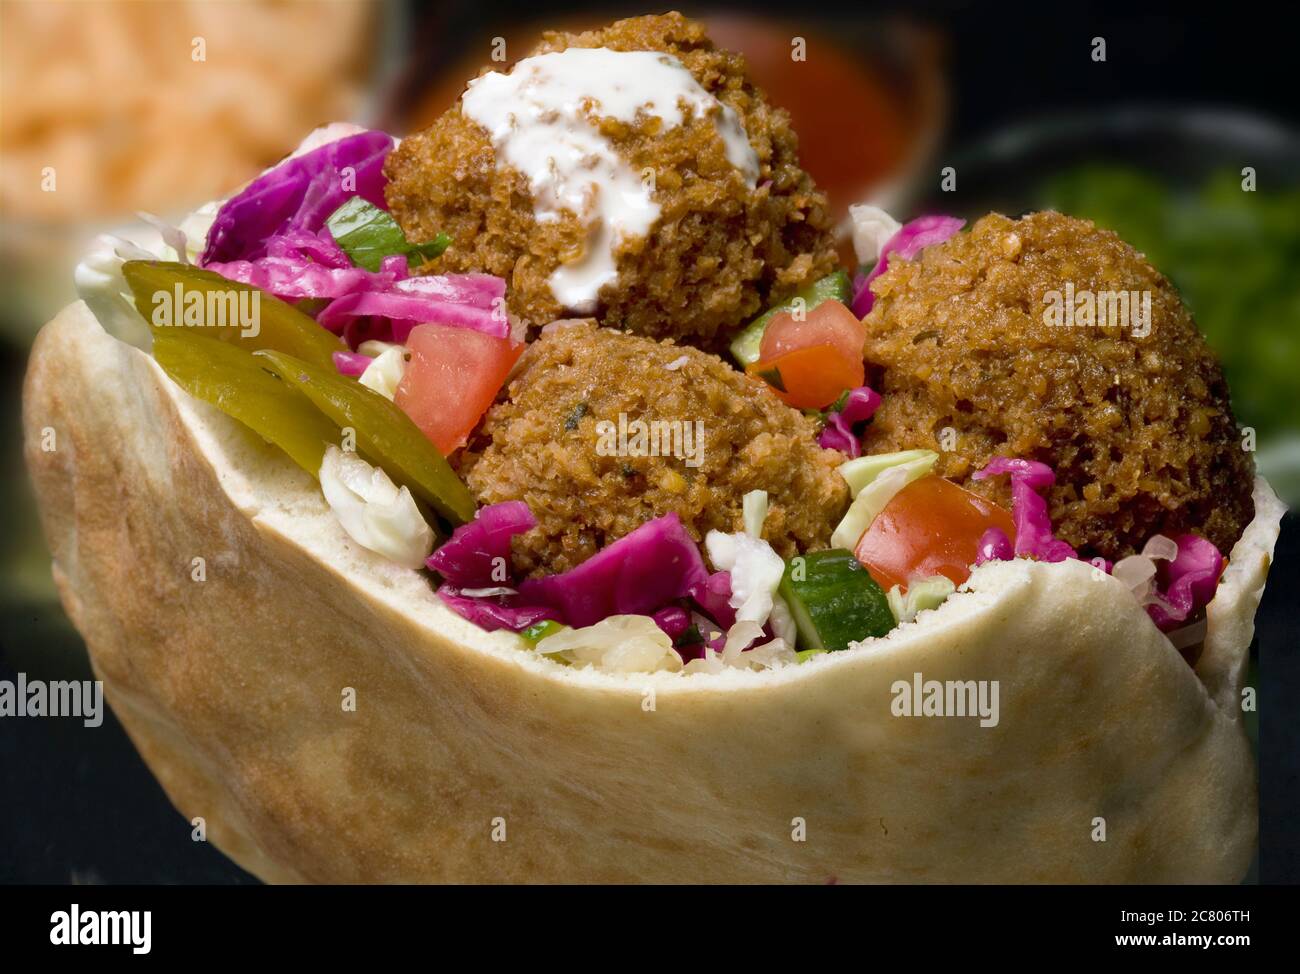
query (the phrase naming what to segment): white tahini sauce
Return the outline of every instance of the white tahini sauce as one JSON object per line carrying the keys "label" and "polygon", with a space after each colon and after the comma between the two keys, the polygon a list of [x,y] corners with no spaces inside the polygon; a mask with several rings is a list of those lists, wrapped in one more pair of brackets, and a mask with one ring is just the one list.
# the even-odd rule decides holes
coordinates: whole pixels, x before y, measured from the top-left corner
{"label": "white tahini sauce", "polygon": [[613,250],[620,239],[646,235],[660,213],[649,186],[593,124],[593,118],[608,117],[631,123],[640,111],[661,119],[667,129],[683,124],[685,107],[694,117],[711,117],[731,163],[753,187],[759,175],[759,162],[737,114],[702,88],[679,60],[660,52],[617,52],[606,49],[573,49],[522,59],[509,74],[491,72],[471,82],[462,102],[464,114],[488,130],[499,158],[525,174],[530,184],[537,221],[556,221],[565,210],[585,218],[590,231],[583,256],[556,269],[547,282],[559,303],[573,312],[592,313],[600,287],[617,279]]}

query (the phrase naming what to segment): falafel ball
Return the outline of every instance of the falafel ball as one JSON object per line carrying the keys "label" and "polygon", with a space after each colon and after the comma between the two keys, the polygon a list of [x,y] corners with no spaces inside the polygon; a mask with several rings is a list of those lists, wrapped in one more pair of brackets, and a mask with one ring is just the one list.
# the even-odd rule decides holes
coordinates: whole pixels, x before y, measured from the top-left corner
{"label": "falafel ball", "polygon": [[[533,55],[600,46],[615,51],[663,51],[680,60],[704,90],[737,113],[760,165],[756,186],[729,162],[712,118],[690,116],[682,125],[666,129],[654,115],[641,115],[631,124],[608,118],[598,120],[601,132],[636,173],[655,172],[652,198],[661,212],[647,235],[622,239],[613,249],[618,278],[600,289],[595,314],[605,325],[649,336],[682,338],[716,350],[723,344],[725,330],[756,314],[775,300],[832,271],[835,261],[831,216],[825,196],[798,165],[797,142],[786,112],[772,107],[746,77],[743,56],[715,48],[701,24],[673,13],[622,20],[603,29],[577,34],[549,32]],[[465,115],[459,102],[424,132],[406,138],[386,161],[388,205],[410,240],[427,240],[444,231],[453,238],[449,250],[423,268],[430,273],[484,271],[508,280],[508,310],[529,324],[540,325],[565,315],[548,282],[560,263],[584,252],[589,231],[575,214],[538,223],[525,174],[497,160],[488,131]]]}
{"label": "falafel ball", "polygon": [[[784,556],[827,545],[830,533],[848,506],[848,487],[836,468],[846,457],[817,445],[815,422],[779,401],[763,383],[739,373],[711,354],[579,322],[548,330],[524,352],[501,400],[493,406],[468,446],[459,469],[481,504],[524,499],[538,520],[538,527],[514,539],[515,566],[529,576],[570,569],[648,520],[674,511],[697,542],[712,528],[727,532],[743,530],[742,497],[753,489],[767,490],[770,503],[762,535]],[[638,438],[638,422],[657,432]]]}
{"label": "falafel ball", "polygon": [[[882,402],[863,444],[868,453],[923,447],[941,452],[937,472],[1007,507],[1011,499],[1005,477],[975,482],[970,476],[997,454],[1041,461],[1053,467],[1057,479],[1047,498],[1056,533],[1084,553],[1114,559],[1139,550],[1150,536],[1196,532],[1227,553],[1253,515],[1254,462],[1243,446],[1219,364],[1171,284],[1115,233],[1055,212],[1038,212],[1017,220],[993,213],[943,244],[925,249],[917,260],[895,262],[874,284],[875,304],[867,319],[867,361],[883,369]],[[1129,293],[1129,315],[1112,314],[1118,300]],[[1104,311],[1086,317],[1087,294]],[[1146,294],[1150,299],[1149,321],[1139,316]],[[1075,311],[1072,323],[1064,306],[1072,297]]]}

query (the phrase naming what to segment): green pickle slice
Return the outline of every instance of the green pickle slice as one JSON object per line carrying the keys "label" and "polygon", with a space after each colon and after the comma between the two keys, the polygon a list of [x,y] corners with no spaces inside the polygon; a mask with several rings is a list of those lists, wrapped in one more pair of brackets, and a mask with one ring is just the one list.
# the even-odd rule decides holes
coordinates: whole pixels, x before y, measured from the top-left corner
{"label": "green pickle slice", "polygon": [[805,301],[805,310],[810,311],[825,300],[838,300],[847,305],[852,297],[850,279],[846,271],[840,269],[798,291],[794,297],[765,311],[742,330],[730,344],[730,350],[734,358],[743,366],[747,366],[759,360],[762,337],[769,322],[779,313],[792,309],[795,297]]}
{"label": "green pickle slice", "polygon": [[801,650],[839,651],[848,648],[849,643],[887,634],[896,624],[885,593],[850,551],[831,549],[806,554],[789,560],[778,590],[789,606],[798,630],[798,643]]}
{"label": "green pickle slice", "polygon": [[271,366],[274,372],[304,395],[335,424],[355,430],[357,450],[365,457],[383,468],[398,484],[407,486],[416,497],[426,502],[455,525],[473,519],[476,507],[473,497],[438,450],[401,409],[382,395],[351,379],[338,375],[333,368],[315,365],[280,351],[259,351],[256,356]]}
{"label": "green pickle slice", "polygon": [[339,428],[321,413],[311,401],[274,374],[248,350],[215,339],[183,330],[157,329],[154,336],[153,356],[169,377],[191,395],[213,405],[286,452],[302,468],[318,478],[326,444],[339,441]]}
{"label": "green pickle slice", "polygon": [[[200,335],[238,346],[250,352],[266,349],[284,352],[302,360],[325,367],[332,367],[332,352],[347,350],[342,341],[300,310],[260,289],[227,279],[211,271],[176,262],[154,261],[125,261],[122,271],[131,289],[138,310],[156,335],[176,332]],[[252,323],[243,323],[241,309]],[[169,322],[157,322],[154,315]]]}

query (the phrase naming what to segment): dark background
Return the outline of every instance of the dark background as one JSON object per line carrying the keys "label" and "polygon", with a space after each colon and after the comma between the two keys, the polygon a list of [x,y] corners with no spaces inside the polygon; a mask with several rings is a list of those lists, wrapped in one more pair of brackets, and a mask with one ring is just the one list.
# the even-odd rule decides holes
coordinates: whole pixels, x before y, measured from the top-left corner
{"label": "dark background", "polygon": [[[805,5],[793,10],[789,3],[680,4],[686,14],[727,9],[813,19],[830,31],[862,31],[879,18],[904,14],[940,36],[948,71],[950,115],[938,162],[1005,126],[1078,108],[1102,109],[1135,103],[1243,107],[1293,126],[1300,122],[1295,94],[1297,14],[1219,5],[1197,13],[1184,5],[920,3],[901,4]],[[189,841],[190,826],[171,806],[110,713],[93,733],[74,720],[3,720],[0,730],[0,880],[11,882],[245,883],[254,881],[209,845]],[[1296,597],[1300,558],[1296,518],[1288,517],[1257,623],[1261,805],[1261,848],[1257,877],[1264,884],[1300,880],[1296,710],[1300,697]],[[405,47],[416,57],[397,81],[409,87],[458,59],[486,27],[589,9],[622,14],[650,12],[658,6],[458,0],[433,4],[409,3]],[[29,603],[9,592],[0,604],[0,679],[13,679],[17,669],[50,679],[89,678],[84,652],[56,606]],[[5,438],[11,470],[21,470],[16,404],[24,352],[12,347],[4,358]],[[1097,34],[1108,39],[1107,64],[1088,64],[1089,40]],[[29,521],[12,524],[6,534],[28,534],[35,528]]]}

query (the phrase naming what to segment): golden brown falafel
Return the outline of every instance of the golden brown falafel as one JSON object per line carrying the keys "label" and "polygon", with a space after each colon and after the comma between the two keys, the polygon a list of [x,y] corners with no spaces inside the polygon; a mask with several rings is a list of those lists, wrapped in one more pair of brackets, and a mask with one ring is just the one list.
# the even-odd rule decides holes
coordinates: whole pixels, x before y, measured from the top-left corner
{"label": "golden brown falafel", "polygon": [[[1200,533],[1227,553],[1253,515],[1253,459],[1244,449],[1218,363],[1171,284],[1119,237],[1086,221],[1044,211],[1015,220],[994,213],[913,261],[897,261],[872,285],[877,298],[868,318],[867,361],[883,368],[883,402],[864,438],[868,453],[925,446],[941,453],[937,472],[999,503],[1010,505],[1005,478],[975,482],[970,476],[996,454],[1038,460],[1053,466],[1058,479],[1049,496],[1050,514],[1060,536],[1086,553],[1116,558],[1132,552],[1154,534]],[[1085,292],[1104,302],[1125,292],[1137,296],[1127,320],[1103,327],[1077,315],[1072,326],[1044,316],[1063,305],[1069,285],[1081,310]],[[1133,314],[1145,294],[1150,296],[1150,319],[1145,324]],[[956,433],[954,449],[943,450],[947,427]]]}
{"label": "golden brown falafel", "polygon": [[[714,48],[700,23],[672,14],[623,20],[603,29],[580,34],[548,33],[534,54],[557,52],[572,47],[664,51],[677,57],[706,91],[737,112],[761,166],[754,189],[728,161],[711,119],[697,118],[665,131],[656,117],[642,117],[633,125],[602,119],[602,130],[637,173],[652,168],[660,216],[646,237],[624,240],[615,250],[619,279],[601,290],[596,315],[605,325],[655,337],[678,337],[715,349],[721,346],[726,329],[760,312],[771,300],[828,273],[836,262],[826,197],[798,165],[796,137],[783,110],[773,108],[745,76],[743,56]],[[396,218],[411,239],[431,239],[438,231],[450,234],[453,244],[428,270],[439,272],[486,271],[507,279],[509,310],[531,324],[543,324],[564,314],[547,281],[563,257],[581,253],[586,232],[577,216],[538,224],[527,180],[518,170],[498,162],[487,131],[463,114],[459,103],[423,132],[405,139],[386,161],[387,199]]]}
{"label": "golden brown falafel", "polygon": [[[526,349],[500,403],[492,407],[461,461],[461,471],[480,503],[526,500],[540,524],[515,540],[516,566],[530,575],[568,570],[651,518],[675,511],[697,542],[710,530],[742,530],[742,495],[757,488],[769,492],[769,508],[763,535],[782,555],[824,546],[848,503],[847,485],[835,469],[845,456],[817,446],[815,422],[780,402],[762,383],[732,369],[717,357],[689,348],[579,323],[548,331]],[[666,443],[664,430],[682,431],[665,456],[629,455]],[[689,423],[689,427],[658,426],[657,439],[637,440],[637,423]],[[619,443],[620,416],[626,435]]]}

